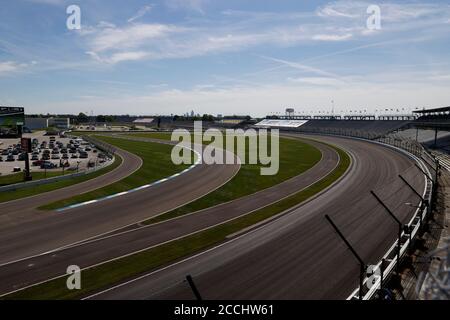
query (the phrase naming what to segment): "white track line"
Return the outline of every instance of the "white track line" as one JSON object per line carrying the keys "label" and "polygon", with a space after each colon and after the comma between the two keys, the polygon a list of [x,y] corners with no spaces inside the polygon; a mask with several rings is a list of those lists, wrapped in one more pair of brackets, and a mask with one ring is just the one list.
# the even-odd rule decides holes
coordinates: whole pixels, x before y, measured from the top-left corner
{"label": "white track line", "polygon": [[195,150],[189,147],[185,146],[180,146],[187,149],[193,152],[197,155],[197,161],[192,165],[188,168],[179,173],[177,173],[163,179],[129,190],[107,196],[101,198],[88,201],[79,203],[58,209],[57,208],[56,212],[63,212],[67,210],[84,206],[94,203],[100,202],[106,200],[112,199],[138,191],[148,188],[167,181],[177,177],[193,169],[202,162],[202,156]]}

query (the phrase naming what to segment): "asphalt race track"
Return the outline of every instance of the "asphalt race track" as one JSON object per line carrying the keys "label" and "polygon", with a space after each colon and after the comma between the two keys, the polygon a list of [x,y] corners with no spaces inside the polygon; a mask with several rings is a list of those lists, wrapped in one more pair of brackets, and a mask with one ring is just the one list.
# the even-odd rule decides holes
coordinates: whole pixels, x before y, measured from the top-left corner
{"label": "asphalt race track", "polygon": [[403,154],[388,148],[363,141],[332,137],[315,137],[323,141],[335,144],[347,150],[353,158],[351,170],[342,180],[321,195],[272,222],[210,250],[123,284],[89,297],[93,299],[195,299],[192,291],[184,280],[186,275],[191,274],[203,299],[346,299],[358,285],[359,265],[324,217],[325,213],[330,215],[367,264],[376,263],[395,240],[397,226],[369,192],[374,189],[397,216],[405,222],[411,217],[415,209],[405,203],[419,204],[419,198],[396,176],[401,173],[421,194],[424,189],[425,178],[413,165],[413,161]]}
{"label": "asphalt race track", "polygon": [[[10,218],[11,223],[2,222],[0,229],[0,264],[9,262],[40,254],[103,234],[143,220],[173,209],[198,198],[221,186],[238,172],[240,165],[199,165],[184,174],[160,184],[139,191],[96,203],[59,212],[40,211],[35,209],[39,205],[54,201],[53,192],[5,204],[5,209],[0,205],[1,211],[8,210],[5,216]],[[124,176],[133,172],[139,167],[141,162],[140,158],[121,151],[126,156],[123,167],[128,169],[122,172]],[[77,185],[69,188],[55,191],[62,198],[72,195],[77,191],[81,193],[85,187]],[[102,183],[106,183],[107,179],[102,179]],[[20,213],[15,207],[20,207]]]}
{"label": "asphalt race track", "polygon": [[[357,285],[359,270],[357,262],[324,218],[328,213],[368,264],[377,262],[396,237],[396,225],[369,192],[373,189],[404,222],[413,215],[414,208],[404,203],[419,204],[419,198],[397,177],[400,173],[422,194],[425,180],[408,156],[389,148],[363,141],[344,138],[313,136],[315,140],[338,145],[352,156],[352,167],[340,181],[313,199],[289,210],[288,213],[273,221],[210,250],[105,291],[91,297],[95,299],[190,299],[195,298],[184,279],[187,274],[192,275],[204,299],[345,299]],[[53,232],[50,243],[48,234],[41,232],[44,224],[33,227],[42,220],[25,223],[0,236],[0,295],[63,274],[68,265],[76,264],[83,268],[120,256],[157,245],[224,222],[275,202],[310,185],[330,173],[338,163],[338,155],[333,149],[321,143],[309,141],[323,154],[321,161],[312,168],[300,175],[268,189],[224,204],[150,226],[135,225],[104,236],[15,262],[10,261],[66,243],[94,236],[114,228],[108,223],[110,214],[115,225],[126,225],[130,218],[121,219],[123,210],[137,219],[144,219],[164,211],[165,203],[183,199],[182,184],[186,184],[185,191],[192,190],[195,183],[212,189],[211,181],[222,178],[224,183],[239,168],[233,168],[223,174],[214,166],[199,166],[178,178],[160,185],[167,188],[152,198],[155,188],[143,196],[138,192],[85,207],[73,209],[63,214],[50,214],[44,223]],[[73,228],[76,237],[66,233]]]}
{"label": "asphalt race track", "polygon": [[[68,265],[75,264],[83,268],[120,256],[156,245],[203,229],[224,222],[265,206],[308,186],[331,172],[337,166],[339,158],[335,150],[323,144],[315,142],[309,142],[321,150],[322,158],[315,166],[303,173],[280,184],[251,195],[188,215],[150,226],[140,227],[122,232],[117,232],[110,236],[102,237],[60,250],[0,266],[0,293],[8,292],[33,283],[64,274]],[[161,198],[166,196],[177,197],[181,189],[168,184],[166,192],[152,199],[148,198],[142,200],[146,216],[151,216],[148,205],[155,201],[164,204]],[[104,211],[114,211],[119,206],[128,206],[128,211],[140,209],[134,192],[129,201],[115,202],[106,208],[106,201],[102,207]],[[191,182],[190,189],[197,180],[202,180],[194,170],[184,175],[185,180]],[[217,171],[216,165],[208,166],[205,170]],[[90,207],[89,211],[94,220],[96,216],[92,211],[96,209]],[[15,246],[7,245],[5,251],[15,253],[10,248]],[[20,247],[26,250],[31,244],[27,243]],[[211,175],[206,175],[205,180],[212,179]],[[233,164],[224,166],[234,168]],[[200,183],[207,184],[207,180]]]}

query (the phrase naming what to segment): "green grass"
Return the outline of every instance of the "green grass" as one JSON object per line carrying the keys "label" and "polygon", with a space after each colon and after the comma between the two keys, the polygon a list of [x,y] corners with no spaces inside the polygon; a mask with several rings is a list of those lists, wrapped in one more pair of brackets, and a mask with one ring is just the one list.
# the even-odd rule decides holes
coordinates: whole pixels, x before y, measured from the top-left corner
{"label": "green grass", "polygon": [[171,134],[167,132],[151,132],[143,133],[145,132],[141,133],[123,134],[122,135],[126,136],[130,136],[146,138],[150,138],[164,140],[171,140]]}
{"label": "green grass", "polygon": [[[241,197],[246,196],[273,186],[304,172],[316,164],[321,159],[321,154],[319,150],[308,144],[297,140],[280,138],[280,160],[279,171],[276,175],[270,176],[261,176],[260,171],[261,165],[256,165],[244,164],[236,176],[227,183],[218,189],[193,202],[144,222],[146,224],[151,224],[187,214],[193,212],[233,200]],[[170,134],[157,132],[158,133],[145,133],[131,134],[132,136],[159,139],[170,140]],[[247,155],[249,150],[247,143]]]}
{"label": "green grass", "polygon": [[[114,162],[110,165],[97,171],[88,174],[65,180],[54,182],[48,184],[29,187],[18,190],[4,191],[0,193],[0,203],[20,199],[26,197],[32,196],[66,187],[86,181],[100,176],[106,173],[115,169],[122,163],[122,159],[116,155]],[[47,175],[50,173],[47,171]],[[33,177],[34,175],[37,173],[33,173]]]}
{"label": "green grass", "polygon": [[121,180],[107,186],[89,192],[41,206],[39,209],[44,210],[52,210],[87,201],[103,197],[135,188],[164,178],[172,175],[188,167],[188,165],[174,165],[171,160],[171,152],[172,146],[157,143],[133,141],[117,138],[101,136],[96,136],[96,138],[128,151],[140,157],[143,161],[143,165],[136,172]]}
{"label": "green grass", "polygon": [[328,175],[311,186],[291,196],[264,208],[223,224],[165,244],[110,262],[82,271],[82,289],[69,291],[66,287],[66,277],[58,278],[14,293],[5,297],[5,299],[78,299],[117,283],[161,267],[174,261],[191,255],[226,241],[228,236],[271,217],[304,201],[328,187],[342,176],[350,165],[350,158],[344,151],[335,148],[340,156],[340,161],[337,167]]}
{"label": "green grass", "polygon": [[[24,182],[24,174],[25,173],[21,172],[20,173],[16,173],[8,175],[2,176],[0,176],[0,186],[4,186]],[[52,177],[59,176],[63,174],[62,170],[52,171],[48,170],[46,174],[44,173],[46,172],[32,172],[32,170],[31,170],[33,181],[39,180]],[[74,172],[65,170],[65,175],[69,174]]]}

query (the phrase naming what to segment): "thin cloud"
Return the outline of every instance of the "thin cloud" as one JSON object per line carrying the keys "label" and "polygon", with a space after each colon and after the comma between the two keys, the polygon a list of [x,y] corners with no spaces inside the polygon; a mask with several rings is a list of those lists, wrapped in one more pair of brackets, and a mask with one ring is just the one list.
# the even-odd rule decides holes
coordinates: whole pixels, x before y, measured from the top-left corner
{"label": "thin cloud", "polygon": [[265,56],[262,56],[262,58],[276,62],[290,67],[304,72],[311,73],[327,77],[334,78],[339,78],[339,76],[333,73],[328,72],[321,69],[309,66],[296,62],[289,61]]}
{"label": "thin cloud", "polygon": [[[30,64],[25,63],[19,63],[12,61],[7,61],[3,62],[0,62],[0,76],[4,75],[8,75],[16,72],[21,71],[28,67]],[[34,65],[37,63],[34,60],[31,64]]]}
{"label": "thin cloud", "polygon": [[323,41],[343,41],[351,39],[354,36],[350,33],[345,34],[341,35],[337,34],[321,34],[315,35],[311,38],[314,40]]}
{"label": "thin cloud", "polygon": [[143,7],[142,7],[135,15],[126,21],[131,22],[132,22],[136,20],[141,18],[148,13],[153,9],[153,6],[151,5],[147,5]]}

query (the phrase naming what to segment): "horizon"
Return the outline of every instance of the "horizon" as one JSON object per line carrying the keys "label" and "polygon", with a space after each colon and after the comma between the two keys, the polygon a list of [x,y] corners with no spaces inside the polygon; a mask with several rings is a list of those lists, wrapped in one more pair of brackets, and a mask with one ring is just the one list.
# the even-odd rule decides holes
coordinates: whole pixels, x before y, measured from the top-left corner
{"label": "horizon", "polygon": [[[355,109],[372,113],[381,108],[410,111],[448,105],[450,100],[450,59],[447,53],[450,41],[450,1],[350,1],[346,0],[303,2],[288,0],[281,3],[274,1],[256,4],[249,1],[175,0],[151,1],[79,1],[81,29],[68,29],[70,0],[20,0],[3,4],[0,14],[0,105],[23,106],[28,114],[78,114],[115,115],[132,114],[136,116],[182,114],[193,111],[200,114],[249,115],[261,117],[275,113],[283,114],[286,107],[295,108],[296,112],[345,113]],[[371,5],[379,5],[381,26],[370,30],[367,23],[371,16],[368,9]]]}

